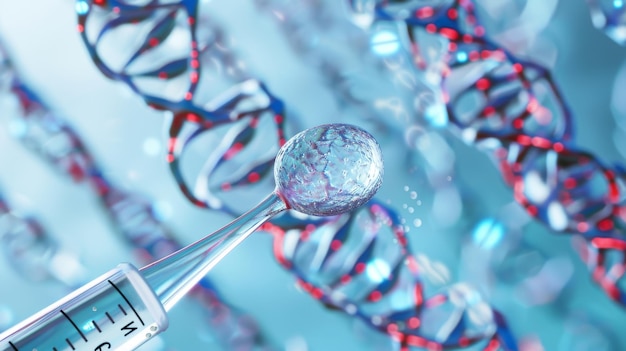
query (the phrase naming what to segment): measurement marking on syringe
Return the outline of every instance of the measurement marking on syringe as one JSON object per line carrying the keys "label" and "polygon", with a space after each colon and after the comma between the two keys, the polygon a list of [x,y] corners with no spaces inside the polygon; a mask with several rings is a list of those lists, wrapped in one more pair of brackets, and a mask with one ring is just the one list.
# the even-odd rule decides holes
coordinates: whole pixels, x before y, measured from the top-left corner
{"label": "measurement marking on syringe", "polygon": [[13,349],[15,351],[19,351],[15,345],[11,342],[9,340],[9,344]]}
{"label": "measurement marking on syringe", "polygon": [[75,348],[73,344],[72,344],[68,338],[65,339],[65,340],[67,343],[72,349],[73,350],[75,350]]}
{"label": "measurement marking on syringe", "polygon": [[121,304],[118,304],[118,306],[123,314],[126,315],[127,315],[127,313],[123,307],[122,308]]}
{"label": "measurement marking on syringe", "polygon": [[128,299],[114,283],[110,280],[107,281],[117,290],[117,291],[123,298],[133,311],[139,320],[143,327],[145,324],[142,319],[137,312],[133,306]]}
{"label": "measurement marking on syringe", "polygon": [[62,310],[60,310],[60,313],[66,318],[67,318],[74,327],[78,332],[84,341],[86,342],[88,341],[84,334],[83,333],[69,316]]}
{"label": "measurement marking on syringe", "polygon": [[100,328],[94,320],[92,320],[92,323],[98,332],[100,333],[102,332]]}
{"label": "measurement marking on syringe", "polygon": [[105,312],[105,314],[111,322],[113,324],[115,324],[115,322],[111,316],[108,312]]}

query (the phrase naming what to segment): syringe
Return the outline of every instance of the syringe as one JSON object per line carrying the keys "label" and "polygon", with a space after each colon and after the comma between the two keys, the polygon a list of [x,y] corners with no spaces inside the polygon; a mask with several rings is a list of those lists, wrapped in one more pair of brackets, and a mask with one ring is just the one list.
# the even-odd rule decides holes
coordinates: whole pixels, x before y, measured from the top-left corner
{"label": "syringe", "polygon": [[292,209],[314,216],[331,216],[349,211],[362,205],[372,197],[382,182],[382,156],[379,146],[372,136],[360,128],[343,124],[328,124],[308,129],[296,135],[281,148],[276,158],[274,169],[276,190],[255,207],[219,230],[180,250],[139,270],[126,262],[0,335],[0,351],[80,351],[133,350],[168,327],[167,312],[184,296],[229,252],[271,217],[287,209]]}

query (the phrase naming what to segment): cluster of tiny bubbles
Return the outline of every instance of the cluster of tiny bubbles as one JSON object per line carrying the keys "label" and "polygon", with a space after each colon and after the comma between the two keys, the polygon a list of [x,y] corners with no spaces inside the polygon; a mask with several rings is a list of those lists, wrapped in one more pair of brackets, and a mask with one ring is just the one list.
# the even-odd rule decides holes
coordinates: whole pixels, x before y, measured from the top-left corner
{"label": "cluster of tiny bubbles", "polygon": [[[482,25],[478,20],[474,0],[451,0],[444,16],[435,16],[437,8],[431,6],[415,11],[418,7],[415,2],[404,2],[400,5],[380,2],[376,12],[376,21],[402,20],[413,31],[423,30],[448,40],[444,61],[451,70],[441,87],[446,95],[446,103],[450,122],[460,129],[462,139],[495,156],[501,172],[514,194],[515,200],[525,208],[528,213],[554,231],[583,235],[598,254],[599,261],[591,262],[594,278],[611,298],[620,303],[625,303],[623,287],[616,279],[622,279],[624,270],[622,262],[618,278],[613,271],[608,270],[604,258],[606,251],[615,250],[624,253],[624,239],[619,235],[623,230],[619,199],[623,192],[622,166],[607,167],[594,155],[577,149],[569,142],[573,132],[572,115],[548,67],[516,57],[515,53],[488,38]],[[624,43],[624,0],[589,0],[594,16],[594,24],[602,28],[614,40]],[[442,196],[441,208],[449,222],[451,197]],[[473,67],[473,61],[492,67],[471,75],[466,74]],[[410,37],[411,45],[423,46],[421,41]],[[508,89],[513,81],[521,88],[513,90]],[[433,211],[432,220],[438,224],[437,211]],[[414,55],[416,60],[420,59],[421,50]],[[550,176],[543,175],[548,168]]]}
{"label": "cluster of tiny bubbles", "polygon": [[[452,181],[451,175],[454,171],[455,159],[455,153],[443,135],[437,131],[427,130],[418,125],[414,125],[405,130],[405,142],[409,149],[414,150],[412,161],[413,165],[407,172],[415,178],[414,174],[423,171],[426,178],[433,189],[432,207],[430,211],[434,222],[445,227],[451,226],[459,221],[463,213],[463,206],[459,189]],[[415,219],[413,224],[417,227],[423,224],[421,220]],[[411,208],[404,208],[409,210],[409,214],[413,214]]]}
{"label": "cluster of tiny bubbles", "polygon": [[409,201],[402,204],[402,209],[407,213],[406,217],[413,219],[408,222],[404,215],[402,219],[400,219],[406,233],[410,232],[411,228],[411,224],[415,228],[420,228],[423,223],[422,219],[418,218],[413,218],[415,216],[416,207],[422,206],[422,201],[419,197],[417,191],[413,190],[406,184],[403,188],[404,192],[408,195]]}

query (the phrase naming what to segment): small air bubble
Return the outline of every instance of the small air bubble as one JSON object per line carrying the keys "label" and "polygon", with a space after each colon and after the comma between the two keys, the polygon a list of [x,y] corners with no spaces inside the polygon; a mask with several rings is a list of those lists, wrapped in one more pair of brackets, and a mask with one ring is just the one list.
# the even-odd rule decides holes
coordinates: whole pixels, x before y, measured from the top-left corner
{"label": "small air bubble", "polygon": [[95,312],[97,311],[97,307],[93,306],[95,307],[92,307],[92,311]]}
{"label": "small air bubble", "polygon": [[155,330],[156,332],[158,328],[155,326],[153,326],[149,329],[154,332]]}
{"label": "small air bubble", "polygon": [[418,218],[413,221],[414,226],[417,228],[421,227],[422,225],[422,220]]}
{"label": "small air bubble", "polygon": [[409,187],[405,185],[403,189],[404,189],[405,192],[408,192],[409,191]]}
{"label": "small air bubble", "polygon": [[413,212],[414,214],[414,208],[412,207],[410,207],[406,210],[408,210],[408,212],[412,214]]}
{"label": "small air bubble", "polygon": [[417,193],[414,191],[413,190],[410,194],[410,198],[414,200],[417,198]]}
{"label": "small air bubble", "polygon": [[408,207],[408,206],[406,203],[402,205],[403,209],[407,209]]}
{"label": "small air bubble", "polygon": [[422,201],[420,200],[419,199],[416,203],[417,206],[421,206],[422,205]]}
{"label": "small air bubble", "polygon": [[147,333],[146,336],[146,338],[151,338],[152,336],[152,334],[151,333]]}

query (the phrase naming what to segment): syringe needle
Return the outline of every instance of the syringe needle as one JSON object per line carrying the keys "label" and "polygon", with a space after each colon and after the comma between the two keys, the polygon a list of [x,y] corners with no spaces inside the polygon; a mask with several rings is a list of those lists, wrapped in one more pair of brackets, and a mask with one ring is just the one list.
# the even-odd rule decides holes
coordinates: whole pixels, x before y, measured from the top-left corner
{"label": "syringe needle", "polygon": [[304,131],[288,141],[280,150],[275,163],[276,190],[258,205],[229,224],[195,243],[141,269],[141,273],[154,291],[167,312],[211,270],[213,266],[257,228],[273,216],[291,207],[301,212],[318,216],[326,216],[339,214],[361,205],[371,198],[380,185],[382,177],[382,162],[378,145],[372,137],[360,129],[345,125],[324,125]]}
{"label": "syringe needle", "polygon": [[379,146],[371,135],[361,129],[347,125],[323,125],[301,132],[283,146],[276,157],[274,172],[277,189],[254,208],[224,227],[197,242],[138,271],[133,265],[124,264],[84,286],[42,311],[0,335],[0,350],[18,351],[31,350],[67,350],[68,345],[73,351],[133,350],[168,327],[167,312],[222,258],[262,224],[273,216],[289,208],[314,216],[328,216],[340,214],[360,206],[371,198],[382,182],[382,158]]}
{"label": "syringe needle", "polygon": [[159,299],[167,312],[212,269],[214,265],[224,257],[250,234],[274,215],[287,209],[286,205],[277,194],[273,193],[254,208],[217,231],[194,243],[147,266],[143,267],[140,271]]}

